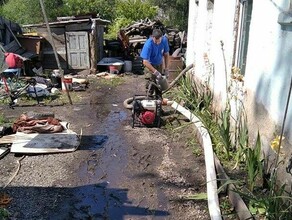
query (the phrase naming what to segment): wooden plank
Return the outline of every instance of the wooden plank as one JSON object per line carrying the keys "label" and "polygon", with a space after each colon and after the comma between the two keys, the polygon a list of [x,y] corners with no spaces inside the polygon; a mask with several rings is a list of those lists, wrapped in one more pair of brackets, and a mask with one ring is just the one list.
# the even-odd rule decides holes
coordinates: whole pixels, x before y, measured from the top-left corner
{"label": "wooden plank", "polygon": [[13,143],[13,142],[15,139],[15,134],[13,135],[7,135],[0,138],[0,144],[6,144]]}
{"label": "wooden plank", "polygon": [[22,132],[17,132],[11,146],[11,152],[14,153],[52,153],[71,152],[75,151],[79,147],[80,143],[80,138],[77,133],[67,128],[67,122],[61,122],[64,128],[66,128],[63,132],[53,133],[31,133],[27,134]]}

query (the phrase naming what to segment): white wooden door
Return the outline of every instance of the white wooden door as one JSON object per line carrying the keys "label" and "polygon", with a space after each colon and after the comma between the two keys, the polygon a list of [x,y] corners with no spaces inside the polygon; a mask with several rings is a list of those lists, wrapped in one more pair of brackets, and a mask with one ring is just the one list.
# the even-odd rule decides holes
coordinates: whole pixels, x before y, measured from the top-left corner
{"label": "white wooden door", "polygon": [[66,32],[66,38],[67,46],[66,44],[67,49],[68,67],[70,69],[87,69],[90,67],[89,60],[89,52],[88,33],[86,32]]}

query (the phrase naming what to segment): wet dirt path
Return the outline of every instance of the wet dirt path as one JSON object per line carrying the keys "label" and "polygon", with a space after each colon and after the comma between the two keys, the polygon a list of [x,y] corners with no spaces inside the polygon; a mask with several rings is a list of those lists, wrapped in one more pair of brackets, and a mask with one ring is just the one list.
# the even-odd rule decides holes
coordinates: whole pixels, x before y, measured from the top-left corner
{"label": "wet dirt path", "polygon": [[[181,142],[186,138],[189,131],[185,131],[186,137],[182,135],[175,138],[170,138],[168,132],[162,128],[131,128],[131,112],[123,107],[122,102],[135,94],[144,94],[144,81],[143,76],[134,77],[128,76],[124,83],[116,87],[112,87],[108,85],[91,85],[81,103],[76,103],[72,106],[30,108],[39,111],[53,111],[58,118],[71,122],[71,129],[78,133],[82,132],[81,147],[74,153],[28,156],[23,160],[20,171],[16,177],[5,190],[14,199],[9,208],[15,219],[110,219],[114,220],[131,219],[174,219],[178,220],[197,219],[209,219],[206,202],[183,201],[179,199],[181,195],[204,192],[205,188],[204,162],[201,157],[195,160],[192,151]],[[6,176],[0,181],[1,186],[5,184],[16,168],[17,157],[10,155],[0,162],[5,168],[0,174]],[[11,114],[8,109],[2,109],[12,115],[16,116],[25,109],[18,109]],[[24,111],[30,111],[27,107]]]}

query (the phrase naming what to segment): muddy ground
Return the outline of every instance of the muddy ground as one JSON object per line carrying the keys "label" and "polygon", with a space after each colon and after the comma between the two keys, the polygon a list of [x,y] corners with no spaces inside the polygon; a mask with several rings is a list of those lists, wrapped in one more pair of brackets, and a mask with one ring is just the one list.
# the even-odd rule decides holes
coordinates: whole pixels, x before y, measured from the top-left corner
{"label": "muddy ground", "polygon": [[[6,106],[1,106],[1,112],[13,121],[22,113],[31,111],[42,112],[53,112],[56,118],[69,122],[72,130],[78,133],[82,133],[81,144],[74,153],[28,155],[16,155],[11,153],[4,158],[0,160],[0,181],[1,193],[5,192],[11,200],[6,208],[10,213],[10,219],[32,220],[49,219],[55,220],[72,219],[108,219],[112,220],[133,219],[171,219],[175,220],[202,219],[209,219],[207,201],[182,200],[182,196],[192,195],[206,191],[204,157],[199,145],[194,151],[187,143],[194,135],[190,126],[174,133],[170,131],[169,125],[158,128],[132,127],[131,111],[123,107],[123,101],[135,94],[145,94],[145,81],[144,76],[126,75],[122,78],[122,83],[117,86],[113,83],[102,83],[97,77],[91,76],[89,88],[85,91],[77,93],[82,98],[77,102],[61,106],[38,106],[18,107],[11,109]],[[18,163],[21,165],[19,171],[6,188],[2,189],[11,179],[17,171]],[[173,125],[177,126],[178,122],[183,123],[183,116],[178,116],[178,120],[174,120]]]}

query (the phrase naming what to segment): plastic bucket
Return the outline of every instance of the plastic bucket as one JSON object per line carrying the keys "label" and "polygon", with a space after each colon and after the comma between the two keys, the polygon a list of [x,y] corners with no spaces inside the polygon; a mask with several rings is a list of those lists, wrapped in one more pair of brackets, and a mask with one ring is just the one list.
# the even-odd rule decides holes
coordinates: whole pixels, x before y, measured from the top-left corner
{"label": "plastic bucket", "polygon": [[62,81],[62,90],[65,91],[66,91],[66,86],[68,90],[71,91],[72,89],[72,76],[70,76],[66,75],[66,77],[65,75]]}
{"label": "plastic bucket", "polygon": [[128,60],[124,61],[124,72],[131,72],[132,70],[132,61],[126,61]]}

